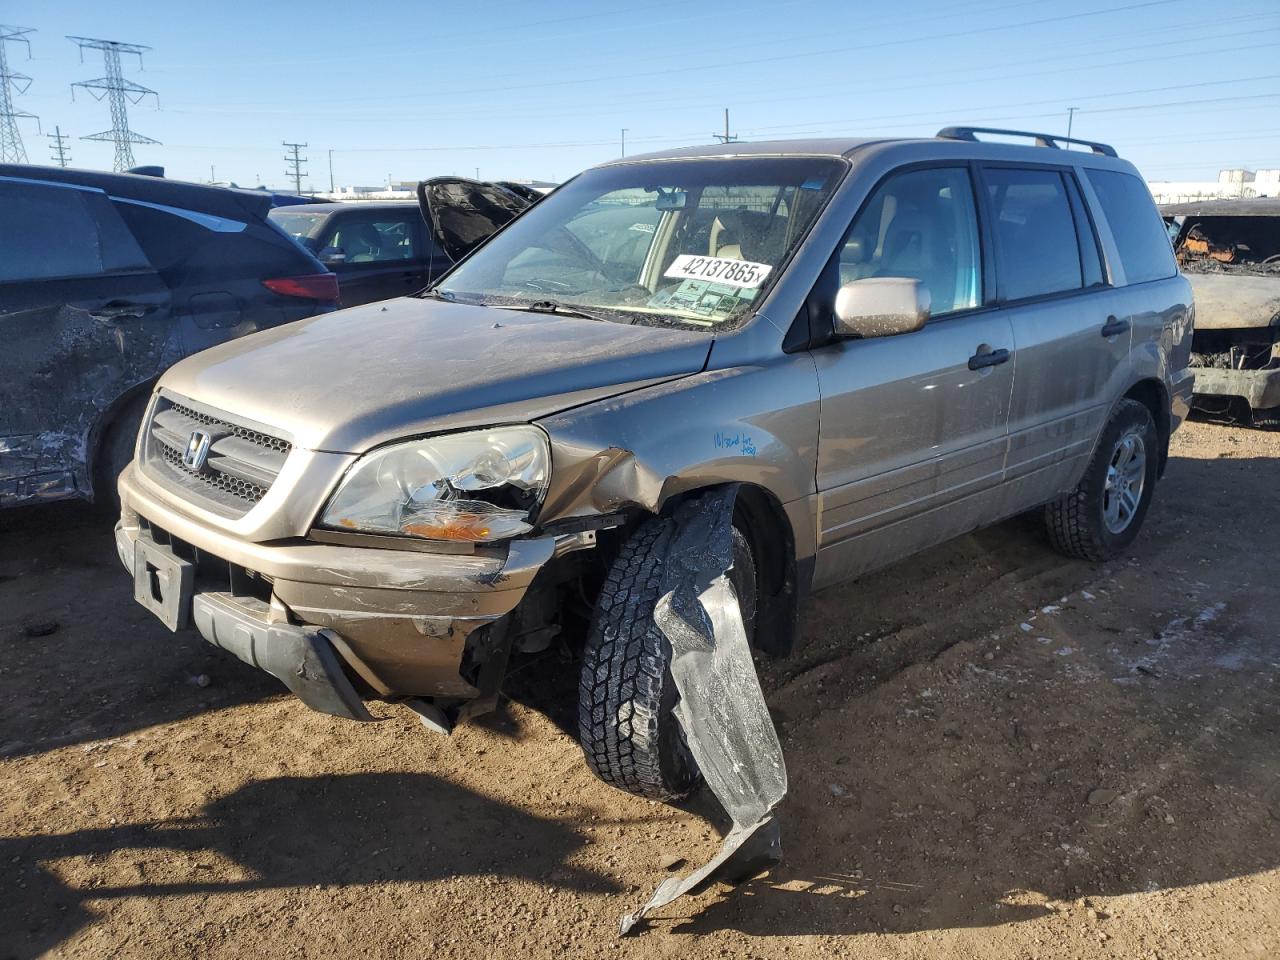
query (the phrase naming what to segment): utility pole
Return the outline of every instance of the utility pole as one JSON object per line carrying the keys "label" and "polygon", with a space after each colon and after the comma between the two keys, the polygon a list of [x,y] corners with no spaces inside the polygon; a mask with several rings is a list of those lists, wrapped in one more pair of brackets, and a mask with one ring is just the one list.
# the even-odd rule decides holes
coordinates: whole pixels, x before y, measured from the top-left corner
{"label": "utility pole", "polygon": [[729,108],[726,107],[724,111],[724,130],[723,134],[717,133],[712,134],[713,137],[722,143],[736,142],[739,136],[730,134]]}
{"label": "utility pole", "polygon": [[55,133],[50,135],[46,135],[52,142],[50,147],[51,151],[51,158],[55,160],[61,167],[67,167],[71,160],[69,149],[66,144],[67,137],[61,134],[59,126],[55,126]]}
{"label": "utility pole", "polygon": [[1070,139],[1072,131],[1074,114],[1081,108],[1075,107],[1068,107],[1068,117],[1067,138]]}
{"label": "utility pole", "polygon": [[475,180],[479,181],[480,177],[479,176],[479,168],[480,170],[479,166],[475,167]]}
{"label": "utility pole", "polygon": [[158,95],[155,91],[123,78],[120,54],[135,54],[141,67],[143,53],[152,48],[145,46],[108,40],[69,36],[67,38],[78,45],[82,63],[85,49],[102,51],[106,75],[93,80],[72,83],[73,100],[76,87],[86,90],[98,101],[107,100],[110,109],[112,125],[110,130],[83,137],[82,140],[113,142],[115,146],[114,170],[118,172],[126,171],[135,165],[132,144],[158,144],[159,141],[138,134],[129,128],[127,114],[127,103],[137,104],[147,96],[155,96],[158,109]]}
{"label": "utility pole", "polygon": [[625,159],[625,136],[629,128],[621,128],[621,157]]}
{"label": "utility pole", "polygon": [[283,146],[290,151],[284,158],[287,164],[286,175],[294,181],[295,193],[302,195],[301,181],[306,172],[302,167],[303,163],[307,162],[307,158],[300,155],[300,150],[306,148],[309,144],[303,143],[282,142]]}
{"label": "utility pole", "polygon": [[330,186],[330,192],[331,194],[335,192],[333,167],[333,149],[328,149],[328,163]]}
{"label": "utility pole", "polygon": [[0,162],[27,163],[27,156],[17,123],[17,119],[36,119],[39,133],[38,117],[28,112],[15,109],[12,98],[14,94],[25,94],[31,83],[31,78],[24,74],[11,72],[7,62],[6,41],[25,43],[30,60],[30,43],[26,36],[35,29],[0,25]]}

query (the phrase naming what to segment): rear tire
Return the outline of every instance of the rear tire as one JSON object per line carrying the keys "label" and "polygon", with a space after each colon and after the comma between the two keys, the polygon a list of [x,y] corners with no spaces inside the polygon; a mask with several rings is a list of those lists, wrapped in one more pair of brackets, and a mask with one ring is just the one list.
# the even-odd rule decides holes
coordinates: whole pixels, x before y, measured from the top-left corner
{"label": "rear tire", "polygon": [[[606,783],[643,797],[667,801],[685,796],[697,785],[701,775],[672,711],[680,698],[670,671],[671,647],[652,617],[661,593],[664,557],[674,528],[669,518],[654,518],[645,522],[623,545],[602,586],[584,650],[579,700],[579,738],[589,767]],[[754,638],[757,574],[748,538],[735,526],[733,567],[729,574],[737,592],[749,640]]]}
{"label": "rear tire", "polygon": [[1150,412],[1142,403],[1124,398],[1118,404],[1104,428],[1093,457],[1075,490],[1046,505],[1044,517],[1050,540],[1055,549],[1069,557],[1094,561],[1110,560],[1123,552],[1136,537],[1142,525],[1156,485],[1159,463],[1158,435]]}
{"label": "rear tire", "polygon": [[150,398],[148,394],[143,394],[127,402],[119,411],[108,427],[99,449],[97,476],[94,485],[94,504],[105,515],[119,517],[120,504],[117,482],[119,476],[134,458],[137,436]]}

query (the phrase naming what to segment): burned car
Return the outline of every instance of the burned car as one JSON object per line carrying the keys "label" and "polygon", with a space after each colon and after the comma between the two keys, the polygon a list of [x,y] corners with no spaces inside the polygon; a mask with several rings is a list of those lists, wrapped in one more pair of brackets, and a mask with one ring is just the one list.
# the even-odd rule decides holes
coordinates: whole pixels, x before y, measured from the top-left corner
{"label": "burned car", "polygon": [[1192,361],[1196,374],[1194,405],[1206,413],[1250,421],[1259,426],[1280,427],[1280,198],[1218,199],[1162,206],[1161,211],[1169,228],[1181,269],[1191,282],[1195,297],[1196,317]]}
{"label": "burned car", "polygon": [[687,637],[675,674],[708,710],[724,699],[701,688],[706,639],[727,624],[759,651],[780,656],[793,646],[801,598],[1009,516],[1040,508],[1053,544],[1069,556],[1098,560],[1119,555],[1137,536],[1190,398],[1191,297],[1144,182],[1110,147],[1032,134],[1035,146],[984,141],[980,128],[948,128],[932,139],[736,143],[627,158],[588,170],[522,212],[507,195],[452,180],[425,184],[420,196],[455,266],[424,293],[318,317],[210,349],[169,369],[153,394],[133,464],[122,474],[117,549],[140,601],[172,629],[187,628],[275,676],[314,709],[366,721],[371,700],[403,700],[440,728],[493,706],[511,659],[559,644],[580,657],[579,733],[589,765],[607,782],[648,797],[678,797],[696,784],[700,769],[682,726],[669,632]]}
{"label": "burned car", "polygon": [[132,457],[137,430],[157,376],[175,361],[216,343],[334,309],[338,289],[332,273],[267,221],[270,194],[169,181],[157,177],[21,165],[0,165],[0,338],[6,346],[0,361],[0,507],[75,497],[114,501],[116,476]]}

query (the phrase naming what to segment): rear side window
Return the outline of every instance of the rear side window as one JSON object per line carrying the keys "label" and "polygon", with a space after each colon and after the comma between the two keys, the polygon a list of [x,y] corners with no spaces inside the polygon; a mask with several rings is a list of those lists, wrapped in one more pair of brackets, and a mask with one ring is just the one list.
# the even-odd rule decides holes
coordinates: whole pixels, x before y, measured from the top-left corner
{"label": "rear side window", "polygon": [[1135,176],[1119,172],[1090,169],[1085,173],[1097,196],[1116,243],[1127,283],[1138,283],[1175,276],[1176,265],[1166,230],[1145,184]]}
{"label": "rear side window", "polygon": [[1008,168],[989,168],[983,171],[992,213],[999,282],[1004,300],[1015,300],[1079,289],[1084,285],[1082,266],[1075,221],[1062,175],[1058,171]]}
{"label": "rear side window", "polygon": [[0,282],[80,277],[150,268],[149,264],[133,237],[103,193],[58,185],[0,180]]}
{"label": "rear side window", "polygon": [[95,275],[104,271],[103,243],[88,202],[90,195],[83,190],[24,183],[0,182],[0,282]]}

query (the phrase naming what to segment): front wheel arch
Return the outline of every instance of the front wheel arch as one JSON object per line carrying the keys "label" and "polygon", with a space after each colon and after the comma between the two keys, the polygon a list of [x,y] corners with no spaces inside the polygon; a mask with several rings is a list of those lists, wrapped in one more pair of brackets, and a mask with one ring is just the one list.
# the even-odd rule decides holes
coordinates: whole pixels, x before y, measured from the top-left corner
{"label": "front wheel arch", "polygon": [[[754,647],[772,657],[786,657],[794,647],[798,632],[799,597],[803,589],[796,556],[796,540],[789,517],[777,497],[763,486],[740,481],[734,508],[734,523],[748,538],[759,576],[756,638]],[[663,501],[660,515],[669,517],[686,500],[698,497],[726,485],[716,484],[682,492]]]}

